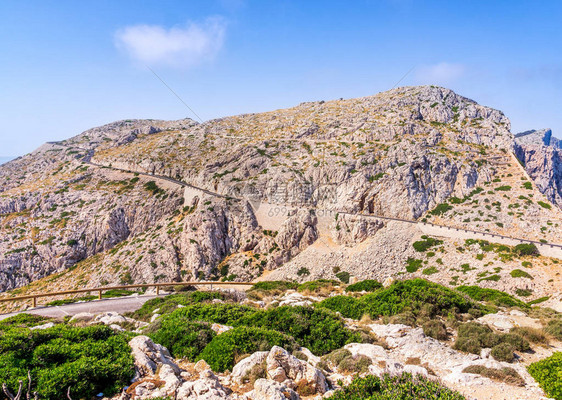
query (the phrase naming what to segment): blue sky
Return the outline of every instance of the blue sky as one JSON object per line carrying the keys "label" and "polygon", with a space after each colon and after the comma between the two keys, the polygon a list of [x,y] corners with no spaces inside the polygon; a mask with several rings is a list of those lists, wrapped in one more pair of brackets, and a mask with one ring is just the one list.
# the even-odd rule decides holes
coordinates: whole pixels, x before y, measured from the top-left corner
{"label": "blue sky", "polygon": [[7,0],[0,3],[0,156],[16,156],[31,151],[47,140],[65,139],[91,127],[120,119],[137,118],[176,119],[193,116],[146,67],[152,68],[205,120],[221,116],[289,107],[304,101],[365,96],[389,89],[405,74],[414,68],[399,85],[436,84],[448,87],[485,105],[500,109],[511,119],[514,132],[534,128],[552,127],[555,135],[562,136],[562,31],[559,23],[562,18],[562,2],[556,1],[421,1],[411,0],[303,1],[199,0],[121,1],[110,0],[54,1],[24,1]]}

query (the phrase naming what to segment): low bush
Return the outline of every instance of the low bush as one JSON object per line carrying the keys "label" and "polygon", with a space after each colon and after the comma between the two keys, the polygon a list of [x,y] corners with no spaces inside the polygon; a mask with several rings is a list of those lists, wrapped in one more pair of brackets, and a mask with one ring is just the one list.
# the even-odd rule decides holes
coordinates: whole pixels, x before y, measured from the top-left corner
{"label": "low bush", "polygon": [[413,245],[414,249],[419,252],[424,252],[428,250],[430,248],[439,245],[443,243],[443,241],[435,238],[427,237],[427,238],[414,242]]}
{"label": "low bush", "polygon": [[532,275],[531,275],[525,271],[519,269],[515,269],[510,272],[511,277],[516,278],[522,278],[533,279]]}
{"label": "low bush", "polygon": [[363,291],[368,292],[373,292],[383,287],[382,284],[375,280],[364,280],[348,286],[347,285],[346,292],[359,292]]}
{"label": "low bush", "polygon": [[511,362],[514,360],[514,355],[512,346],[507,343],[501,343],[491,348],[491,356],[498,361]]}
{"label": "low bush", "polygon": [[396,281],[389,287],[364,296],[360,299],[366,306],[366,310],[372,318],[376,318],[380,316],[390,316],[402,313],[405,311],[411,311],[416,315],[423,314],[429,318],[439,315],[446,316],[450,313],[465,313],[472,308],[481,308],[478,304],[468,299],[461,294],[441,285],[418,278],[404,281]]}
{"label": "low bush", "polygon": [[253,314],[258,310],[251,307],[236,304],[220,303],[218,304],[194,304],[183,307],[176,310],[170,314],[169,318],[178,319],[185,321],[218,323],[226,325],[235,326],[244,325],[240,321],[245,317]]}
{"label": "low bush", "polygon": [[474,322],[469,322],[459,326],[458,331],[457,338],[453,346],[454,349],[480,355],[482,348],[492,348],[492,357],[504,361],[513,361],[513,351],[528,351],[530,348],[529,342],[522,337],[514,333],[500,334],[494,332],[490,327]]}
{"label": "low bush", "polygon": [[260,290],[261,291],[278,291],[282,292],[288,290],[292,290],[290,289],[296,290],[299,285],[298,283],[287,281],[265,281],[259,282],[254,284],[248,291],[248,292]]}
{"label": "low bush", "polygon": [[524,386],[525,382],[521,376],[514,369],[509,367],[500,368],[488,368],[484,366],[480,365],[471,365],[467,367],[461,372],[468,373],[477,374],[488,378],[494,380],[512,385],[520,386]]}
{"label": "low bush", "polygon": [[413,273],[417,271],[418,269],[422,267],[423,263],[422,259],[417,259],[409,257],[407,260],[406,269],[407,273]]}
{"label": "low bush", "polygon": [[259,300],[263,299],[265,297],[269,297],[279,295],[289,290],[296,290],[300,284],[296,283],[287,281],[264,281],[254,284],[247,292],[247,294],[250,299]]}
{"label": "low bush", "polygon": [[539,304],[546,301],[550,299],[550,296],[544,296],[527,302],[527,305],[530,306],[534,305]]}
{"label": "low bush", "polygon": [[168,317],[185,321],[218,323],[238,327],[242,326],[253,327],[260,327],[280,332],[291,336],[301,345],[310,349],[313,353],[321,355],[340,347],[353,340],[359,340],[359,335],[346,328],[343,320],[332,311],[319,307],[298,307],[286,306],[271,308],[266,310],[233,304],[202,304],[190,305],[176,310]]}
{"label": "low bush", "polygon": [[199,303],[212,301],[214,299],[224,299],[224,295],[219,292],[195,291],[191,292],[174,294],[164,297],[158,297],[145,302],[142,307],[131,314],[132,318],[140,320],[147,321],[152,317],[154,311],[157,309],[159,314],[167,314],[177,309],[179,305],[185,306]]}
{"label": "low bush", "polygon": [[409,400],[467,400],[461,394],[447,388],[438,382],[424,377],[420,375],[414,376],[407,373],[397,376],[384,375],[380,377],[373,375],[368,375],[364,377],[358,377],[348,386],[340,390],[336,391],[334,395],[329,398],[332,400],[388,400],[392,399]]}
{"label": "low bush", "polygon": [[326,299],[317,304],[317,307],[322,307],[327,308],[331,310],[339,312],[343,317],[347,318],[351,318],[357,320],[361,319],[365,311],[365,307],[363,303],[359,300],[353,297],[340,295],[341,296],[333,296]]}
{"label": "low bush", "polygon": [[368,357],[364,355],[355,355],[357,356],[352,356],[344,358],[339,364],[338,367],[339,371],[350,373],[367,373],[369,370],[369,366],[372,365],[372,360]]}
{"label": "low bush", "polygon": [[153,341],[166,347],[170,352],[174,358],[186,358],[190,361],[194,361],[199,354],[214,337],[215,333],[210,327],[209,323],[191,321],[181,316],[173,314],[166,316],[161,320],[156,321],[148,330],[149,332],[153,329],[154,333],[147,333]]}
{"label": "low bush", "polygon": [[558,340],[562,341],[562,319],[555,319],[550,321],[549,321],[545,329],[546,332]]}
{"label": "low bush", "polygon": [[18,327],[22,328],[35,326],[40,325],[48,321],[48,318],[41,316],[32,314],[22,313],[7,318],[0,321],[0,330],[13,327]]}
{"label": "low bush", "polygon": [[510,333],[518,335],[526,340],[531,343],[543,345],[548,345],[549,341],[548,337],[542,330],[529,327],[515,327],[510,330]]}
{"label": "low bush", "polygon": [[494,289],[482,288],[478,286],[460,286],[455,289],[466,294],[474,300],[487,302],[499,307],[519,307],[523,309],[528,308],[527,304],[504,292]]}
{"label": "low bush", "polygon": [[253,353],[257,351],[265,351],[276,345],[291,351],[298,347],[293,338],[289,336],[279,332],[262,328],[250,327],[238,327],[216,336],[212,340],[199,355],[199,359],[205,360],[211,367],[214,371],[221,372],[232,369],[236,361],[240,356]]}
{"label": "low bush", "polygon": [[261,327],[278,331],[292,336],[300,345],[308,348],[315,354],[320,355],[325,354],[335,349],[339,348],[352,341],[359,341],[359,334],[346,328],[343,320],[333,312],[324,308],[303,307],[283,306],[265,310],[260,310],[251,315],[247,315],[239,322],[243,325]]}
{"label": "low bush", "polygon": [[445,324],[438,320],[429,320],[423,324],[423,331],[425,335],[433,338],[439,340],[447,340],[448,336],[447,337],[447,332]]}
{"label": "low bush", "polygon": [[[11,392],[16,392],[19,385],[17,380],[22,380],[26,385],[28,371],[31,371],[32,390],[38,392],[39,398],[46,400],[58,400],[66,397],[66,391],[70,387],[73,398],[91,398],[102,391],[105,396],[111,396],[129,383],[134,373],[133,360],[127,338],[121,334],[116,334],[111,328],[99,325],[82,328],[60,324],[44,330],[33,330],[15,327],[23,321],[11,320],[4,324],[0,329],[0,382],[5,382]],[[19,317],[24,320],[31,317]]]}
{"label": "low bush", "polygon": [[454,207],[449,204],[445,203],[442,203],[438,205],[431,211],[430,212],[431,215],[439,216],[444,214],[453,208]]}
{"label": "low bush", "polygon": [[336,276],[342,283],[348,284],[350,279],[350,275],[349,272],[342,271],[342,272],[337,273]]}
{"label": "low bush", "polygon": [[557,400],[562,400],[562,352],[556,352],[550,357],[532,364],[528,367],[528,371],[532,377],[533,377],[548,396]]}
{"label": "low bush", "polygon": [[322,279],[306,282],[298,286],[297,290],[302,293],[309,294],[327,294],[332,293],[335,289],[334,287],[340,285],[340,282],[334,280]]}
{"label": "low bush", "polygon": [[535,244],[531,243],[523,243],[516,245],[513,250],[517,255],[522,256],[535,256],[539,255],[539,252]]}

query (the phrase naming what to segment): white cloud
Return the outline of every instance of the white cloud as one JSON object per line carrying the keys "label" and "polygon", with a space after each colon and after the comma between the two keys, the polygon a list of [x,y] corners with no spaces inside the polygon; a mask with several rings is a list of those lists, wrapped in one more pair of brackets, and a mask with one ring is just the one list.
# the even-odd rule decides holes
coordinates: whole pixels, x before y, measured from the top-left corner
{"label": "white cloud", "polygon": [[189,23],[185,26],[168,28],[156,25],[137,25],[125,27],[115,33],[115,43],[118,48],[125,51],[134,59],[149,65],[163,65],[178,68],[187,68],[212,59],[221,48],[223,43],[226,26],[224,19],[217,17],[211,17],[200,23]]}
{"label": "white cloud", "polygon": [[419,83],[428,84],[437,84],[446,85],[454,82],[465,75],[466,68],[463,64],[441,62],[437,64],[421,66],[416,73],[416,78]]}

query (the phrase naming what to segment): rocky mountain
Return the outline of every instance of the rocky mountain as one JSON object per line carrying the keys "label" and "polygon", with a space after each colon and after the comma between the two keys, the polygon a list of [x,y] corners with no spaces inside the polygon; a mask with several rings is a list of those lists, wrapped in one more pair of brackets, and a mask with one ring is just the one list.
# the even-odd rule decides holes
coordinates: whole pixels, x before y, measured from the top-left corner
{"label": "rocky mountain", "polygon": [[536,183],[540,191],[546,195],[550,201],[559,206],[562,206],[562,142],[558,139],[552,136],[552,132],[549,128],[537,131],[529,131],[521,133],[515,135],[515,152],[518,158],[523,164],[527,172]]}
{"label": "rocky mountain", "polygon": [[[514,279],[511,272],[521,266],[522,259],[483,254],[478,246],[465,245],[457,234],[444,237],[438,254],[423,259],[411,243],[426,235],[420,222],[557,244],[561,231],[559,209],[549,203],[560,204],[558,151],[548,131],[512,136],[509,119],[501,112],[481,105],[442,87],[425,86],[400,88],[365,98],[305,103],[289,109],[217,119],[200,124],[190,120],[170,121],[126,120],[95,128],[65,141],[48,143],[34,152],[0,166],[0,291],[31,284],[25,291],[126,283],[197,279],[252,280],[268,274],[286,279],[308,280],[318,277],[333,277],[340,272],[383,279],[406,273],[431,275],[431,279],[452,285],[479,281],[511,291],[528,290],[537,295],[561,286],[549,256],[533,271],[534,279]],[[421,262],[420,271],[406,272],[405,267],[412,259]],[[513,153],[526,165],[522,170]]]}

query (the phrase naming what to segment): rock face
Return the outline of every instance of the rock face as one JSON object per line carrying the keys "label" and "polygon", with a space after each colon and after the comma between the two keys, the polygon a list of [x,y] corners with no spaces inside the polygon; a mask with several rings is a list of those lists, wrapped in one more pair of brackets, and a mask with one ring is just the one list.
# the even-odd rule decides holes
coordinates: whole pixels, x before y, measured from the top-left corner
{"label": "rock face", "polygon": [[[388,221],[367,220],[354,214],[374,214],[394,218],[419,219],[452,196],[462,199],[493,178],[496,168],[492,161],[506,156],[514,147],[509,121],[501,112],[478,104],[447,89],[430,86],[400,88],[360,99],[305,103],[291,109],[223,118],[199,124],[190,120],[170,121],[131,120],[112,123],[83,133],[65,141],[46,144],[34,152],[0,166],[0,291],[21,286],[50,274],[59,273],[42,284],[53,288],[196,279],[219,279],[247,281],[292,262],[313,248],[336,246],[354,247],[374,238],[401,244],[390,248],[384,259],[403,264],[403,244],[409,240],[409,231],[400,237],[389,237]],[[553,201],[558,201],[559,154],[551,149],[542,165],[532,151],[536,144],[528,144],[524,155],[529,172]],[[316,259],[301,257],[297,271]],[[313,279],[313,275],[300,274],[299,279]],[[490,219],[491,230],[500,226]],[[328,252],[325,257],[340,257]]]}
{"label": "rock face", "polygon": [[528,131],[515,135],[515,154],[524,166],[526,171],[533,180],[541,192],[553,203],[562,206],[562,142],[558,139],[552,136],[552,131],[547,129],[536,131]]}
{"label": "rock face", "polygon": [[306,362],[300,360],[283,349],[275,345],[270,351],[266,359],[266,366],[267,376],[274,381],[291,385],[291,383],[304,384],[308,386],[312,393],[318,393],[323,394],[329,389],[325,378],[321,371]]}

